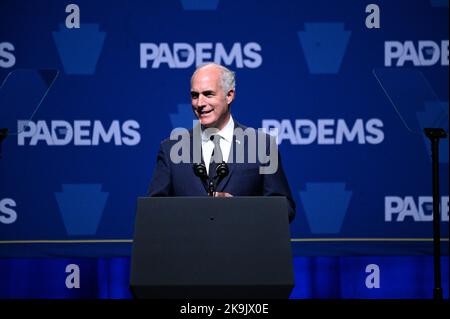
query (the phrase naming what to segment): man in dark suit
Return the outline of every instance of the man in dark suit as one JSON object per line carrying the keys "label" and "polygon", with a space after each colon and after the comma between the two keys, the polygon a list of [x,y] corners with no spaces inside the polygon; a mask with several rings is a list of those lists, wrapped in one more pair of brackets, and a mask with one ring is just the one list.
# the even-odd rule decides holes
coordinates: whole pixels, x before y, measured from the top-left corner
{"label": "man in dark suit", "polygon": [[[223,66],[214,63],[210,63],[198,68],[191,77],[191,99],[193,111],[200,122],[192,130],[176,134],[171,134],[171,138],[164,140],[161,144],[157,159],[157,163],[149,189],[149,196],[206,196],[208,191],[208,185],[195,174],[193,167],[194,163],[201,163],[206,170],[210,180],[216,180],[215,190],[212,196],[219,197],[242,196],[286,196],[288,204],[288,217],[291,222],[295,215],[295,206],[275,143],[268,135],[235,122],[229,110],[235,96],[235,74]],[[226,163],[228,174],[222,178],[218,175],[217,166],[221,163]],[[180,160],[180,149],[183,156],[184,160]]]}

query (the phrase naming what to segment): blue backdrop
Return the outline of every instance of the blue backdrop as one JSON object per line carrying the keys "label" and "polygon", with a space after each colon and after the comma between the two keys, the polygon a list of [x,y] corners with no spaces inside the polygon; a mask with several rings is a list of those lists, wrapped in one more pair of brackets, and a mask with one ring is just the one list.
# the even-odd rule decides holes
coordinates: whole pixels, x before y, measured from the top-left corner
{"label": "blue backdrop", "polygon": [[[424,127],[435,125],[448,129],[448,0],[392,1],[350,1],[182,0],[117,2],[80,0],[71,6],[69,1],[23,1],[1,0],[0,10],[0,128],[7,127],[10,133],[3,143],[0,164],[0,256],[17,260],[1,260],[0,269],[12,267],[11,263],[70,263],[70,258],[96,257],[100,268],[87,261],[85,269],[93,276],[107,280],[101,264],[113,257],[123,263],[122,273],[127,275],[137,197],[145,195],[153,170],[160,141],[168,136],[173,128],[191,125],[193,117],[190,105],[190,76],[197,65],[212,61],[224,64],[237,73],[236,99],[232,107],[233,118],[246,125],[266,129],[276,128],[284,167],[297,205],[297,217],[290,226],[297,278],[302,272],[314,276],[304,262],[322,262],[321,256],[334,256],[323,263],[352,263],[352,256],[418,256],[393,259],[383,267],[408,267],[432,254],[431,160],[429,143],[420,132]],[[448,254],[448,138],[440,146],[442,254]],[[27,297],[10,291],[7,285],[0,285],[2,296]],[[388,289],[376,296],[405,296]],[[326,296],[314,290],[296,297]],[[347,297],[362,295],[356,288],[340,296]],[[85,296],[107,296],[86,288]],[[32,257],[62,257],[67,259],[24,259]],[[2,271],[3,278],[14,274]],[[443,270],[448,275],[448,261]]]}

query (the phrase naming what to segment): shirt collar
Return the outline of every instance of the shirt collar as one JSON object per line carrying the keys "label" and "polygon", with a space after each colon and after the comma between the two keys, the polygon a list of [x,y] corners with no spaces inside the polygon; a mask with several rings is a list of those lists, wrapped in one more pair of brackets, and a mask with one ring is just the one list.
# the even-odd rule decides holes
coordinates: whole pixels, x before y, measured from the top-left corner
{"label": "shirt collar", "polygon": [[[210,140],[210,136],[216,134],[221,136],[226,141],[231,143],[233,138],[234,126],[234,121],[230,113],[230,118],[228,122],[222,130],[202,130],[201,137],[202,135],[202,141],[205,142]],[[209,134],[205,133],[207,132],[211,134]]]}

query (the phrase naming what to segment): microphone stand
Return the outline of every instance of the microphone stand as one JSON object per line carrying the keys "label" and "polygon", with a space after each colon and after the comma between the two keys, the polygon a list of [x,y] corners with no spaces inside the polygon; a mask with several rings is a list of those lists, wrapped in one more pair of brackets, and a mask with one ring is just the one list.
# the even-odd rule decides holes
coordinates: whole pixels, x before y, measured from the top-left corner
{"label": "microphone stand", "polygon": [[216,183],[213,181],[215,181],[217,176],[212,179],[209,179],[208,177],[208,196],[209,196],[213,197],[214,195],[215,190],[216,186]]}
{"label": "microphone stand", "polygon": [[443,293],[441,285],[440,253],[440,220],[439,215],[440,205],[439,182],[439,142],[441,138],[445,138],[448,136],[443,128],[424,128],[425,135],[430,139],[431,143],[432,169],[433,207],[433,246],[434,254],[433,252],[434,260],[434,281],[433,298],[436,300],[443,300]]}
{"label": "microphone stand", "polygon": [[223,175],[218,172],[218,175],[214,176],[212,179],[208,178],[208,196],[214,196],[214,192],[216,191],[217,186],[222,178],[223,178],[227,175]]}
{"label": "microphone stand", "polygon": [[209,183],[209,192],[210,196],[213,196],[216,188],[222,179],[226,177],[229,173],[229,169],[227,163],[223,162],[217,165],[216,170],[216,174],[212,180],[210,178]]}
{"label": "microphone stand", "polygon": [[195,163],[193,166],[194,174],[201,179],[205,188],[207,192],[208,196],[213,196],[218,183],[220,182],[220,180],[227,176],[229,172],[228,166],[225,162],[221,162],[216,168],[216,174],[213,178],[209,178],[208,174],[207,174],[205,165],[202,163]]}

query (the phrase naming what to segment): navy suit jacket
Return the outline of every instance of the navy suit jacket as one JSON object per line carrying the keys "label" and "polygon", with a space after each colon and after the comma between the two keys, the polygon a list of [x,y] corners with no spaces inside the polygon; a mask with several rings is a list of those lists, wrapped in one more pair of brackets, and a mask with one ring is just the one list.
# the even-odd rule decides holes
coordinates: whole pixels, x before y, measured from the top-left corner
{"label": "navy suit jacket", "polygon": [[[159,151],[157,157],[157,162],[149,188],[148,196],[207,196],[207,192],[204,185],[199,177],[194,174],[193,165],[193,151],[201,152],[201,138],[194,139],[192,135],[197,134],[195,130],[189,130],[189,147],[191,147],[190,161],[187,163],[173,163],[170,158],[171,148],[179,141],[175,140],[167,139],[161,142]],[[295,215],[295,206],[285,173],[282,167],[280,155],[278,153],[278,167],[275,173],[271,174],[260,174],[259,167],[262,165],[256,154],[256,163],[249,161],[247,157],[242,164],[234,160],[228,161],[229,173],[217,186],[216,191],[221,192],[227,192],[234,196],[286,196],[288,203],[288,212],[289,222],[292,221]],[[234,153],[235,143],[244,143],[244,149],[247,150],[247,139],[240,141],[236,141],[236,135],[234,135],[230,153],[230,159]],[[235,121],[235,128],[247,129]],[[268,142],[271,138],[262,132],[254,131],[263,134]],[[270,146],[267,142],[266,155]]]}

